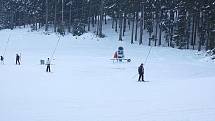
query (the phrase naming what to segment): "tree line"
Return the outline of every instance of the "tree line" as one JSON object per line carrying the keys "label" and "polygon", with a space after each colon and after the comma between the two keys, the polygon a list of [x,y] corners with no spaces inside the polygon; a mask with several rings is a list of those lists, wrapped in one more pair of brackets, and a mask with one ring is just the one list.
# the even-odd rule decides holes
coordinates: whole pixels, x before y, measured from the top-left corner
{"label": "tree line", "polygon": [[[95,34],[100,37],[104,37],[106,33],[103,33],[103,25],[107,23],[107,17],[110,17],[112,22],[108,25],[113,28],[113,30],[119,33],[119,41],[123,41],[122,37],[127,32],[131,33],[130,43],[132,44],[136,42],[141,45],[145,41],[150,45],[159,46],[164,44],[168,46],[181,48],[182,49],[195,49],[202,50],[203,48],[207,50],[215,48],[215,0],[0,0],[0,29],[12,29],[18,26],[23,26],[30,25],[33,30],[43,29],[46,31],[52,31],[57,32],[63,35],[66,33],[71,33],[74,35],[80,35],[84,32],[90,31],[94,28],[96,28]],[[148,34],[149,40],[143,40],[145,30]]]}

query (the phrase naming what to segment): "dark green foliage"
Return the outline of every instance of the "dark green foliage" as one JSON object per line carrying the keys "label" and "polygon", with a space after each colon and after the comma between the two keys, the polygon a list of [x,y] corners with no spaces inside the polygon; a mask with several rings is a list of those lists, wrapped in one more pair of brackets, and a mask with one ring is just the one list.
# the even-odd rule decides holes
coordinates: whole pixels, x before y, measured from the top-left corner
{"label": "dark green foliage", "polygon": [[[58,32],[63,35],[67,33],[73,33],[73,35],[82,35],[85,31],[85,27],[88,26],[88,31],[92,30],[96,30],[95,33],[102,37],[106,33],[102,33],[102,24],[106,23],[103,22],[106,15],[113,18],[112,26],[119,34],[119,40],[122,40],[122,35],[127,34],[128,28],[133,28],[128,32],[132,33],[131,44],[138,40],[141,43],[148,40],[141,40],[142,35],[138,34],[148,32],[151,38],[153,34],[159,41],[158,45],[164,44],[169,46],[188,49],[191,45],[195,49],[201,50],[202,48],[209,49],[215,48],[215,0],[46,0],[0,0],[0,29],[12,29],[18,26],[30,25],[33,30],[44,29],[48,32],[52,26],[55,32]],[[142,9],[144,12],[144,16],[141,16]],[[154,46],[157,46],[156,40],[155,42]],[[129,25],[124,22],[129,22]],[[123,28],[123,31],[119,28]]]}
{"label": "dark green foliage", "polygon": [[85,31],[84,26],[85,26],[83,23],[79,23],[81,22],[77,19],[76,19],[73,25],[73,33],[72,31],[73,35],[74,36],[78,36],[82,35]]}

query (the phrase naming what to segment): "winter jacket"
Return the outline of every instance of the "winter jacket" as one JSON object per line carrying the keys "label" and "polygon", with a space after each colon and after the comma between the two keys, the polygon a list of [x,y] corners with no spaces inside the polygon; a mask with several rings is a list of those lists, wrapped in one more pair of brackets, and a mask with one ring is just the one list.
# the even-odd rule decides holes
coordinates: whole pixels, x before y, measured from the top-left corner
{"label": "winter jacket", "polygon": [[116,51],[114,54],[114,58],[118,58],[118,55]]}
{"label": "winter jacket", "polygon": [[46,65],[50,65],[51,63],[50,59],[49,61],[48,59],[46,62]]}
{"label": "winter jacket", "polygon": [[0,59],[1,59],[2,62],[4,59],[2,55]]}
{"label": "winter jacket", "polygon": [[18,59],[19,61],[20,57],[17,53],[16,58],[17,61]]}
{"label": "winter jacket", "polygon": [[138,67],[138,73],[140,74],[144,74],[144,67],[142,65]]}

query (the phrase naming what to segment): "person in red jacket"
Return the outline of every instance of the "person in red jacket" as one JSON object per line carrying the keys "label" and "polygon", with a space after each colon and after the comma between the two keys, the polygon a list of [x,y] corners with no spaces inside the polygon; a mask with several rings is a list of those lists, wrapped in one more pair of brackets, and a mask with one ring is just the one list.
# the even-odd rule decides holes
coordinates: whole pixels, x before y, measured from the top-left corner
{"label": "person in red jacket", "polygon": [[116,52],[115,50],[114,57],[112,58],[117,59],[118,57],[117,50]]}

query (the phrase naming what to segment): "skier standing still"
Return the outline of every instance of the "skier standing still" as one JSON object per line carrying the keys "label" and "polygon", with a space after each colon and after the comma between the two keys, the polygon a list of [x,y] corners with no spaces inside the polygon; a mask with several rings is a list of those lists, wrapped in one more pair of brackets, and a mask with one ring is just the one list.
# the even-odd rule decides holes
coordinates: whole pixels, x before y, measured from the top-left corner
{"label": "skier standing still", "polygon": [[138,68],[139,77],[138,80],[139,82],[140,80],[144,81],[144,71],[143,62]]}
{"label": "skier standing still", "polygon": [[16,54],[16,65],[20,65],[20,55],[18,54]]}
{"label": "skier standing still", "polygon": [[2,56],[0,56],[1,64],[4,64],[4,57]]}
{"label": "skier standing still", "polygon": [[46,67],[46,72],[51,72],[50,69],[51,62],[49,58],[48,58],[46,62],[47,68]]}

